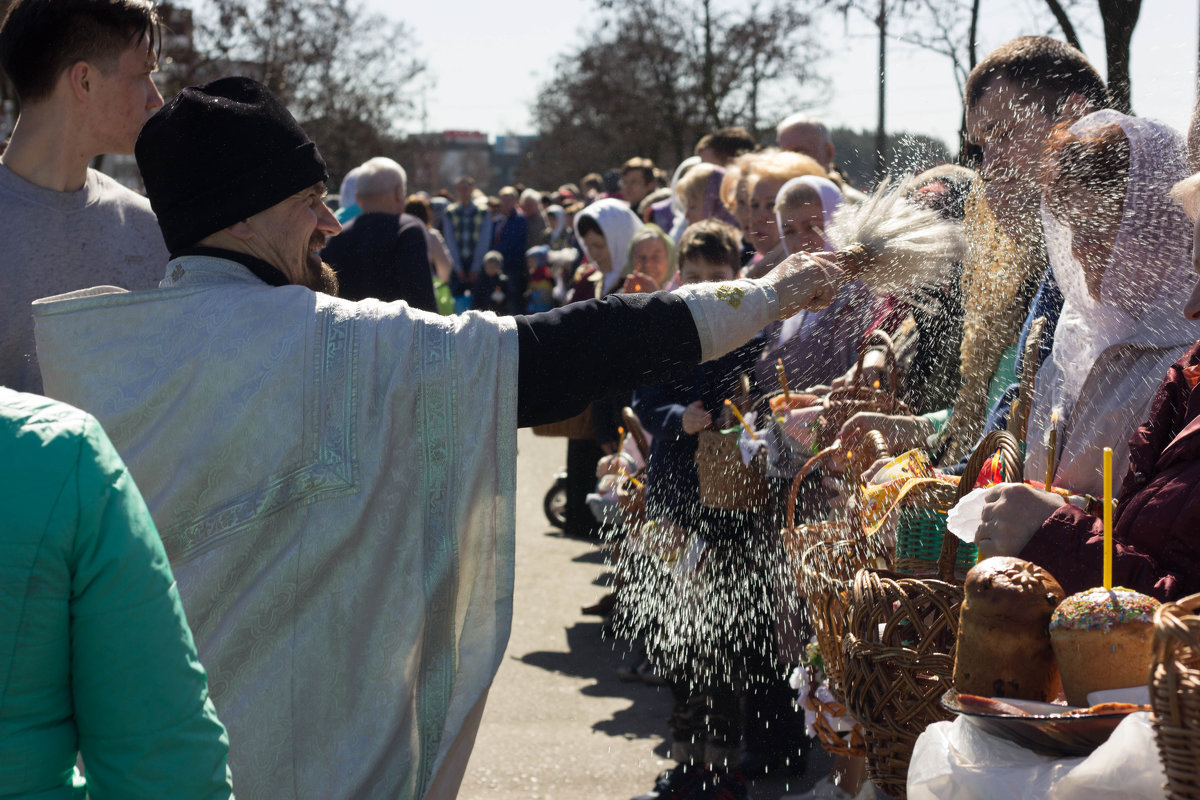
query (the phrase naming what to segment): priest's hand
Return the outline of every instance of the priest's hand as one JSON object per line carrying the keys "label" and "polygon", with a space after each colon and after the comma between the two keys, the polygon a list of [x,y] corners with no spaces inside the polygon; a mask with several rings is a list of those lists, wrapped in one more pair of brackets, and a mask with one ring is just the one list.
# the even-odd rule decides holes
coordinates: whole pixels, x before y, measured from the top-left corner
{"label": "priest's hand", "polygon": [[981,523],[976,534],[975,543],[984,557],[1001,556],[1017,556],[1046,520],[1067,501],[1062,496],[1023,484],[1005,484],[995,487],[984,495],[985,504],[981,512]]}
{"label": "priest's hand", "polygon": [[779,320],[786,319],[804,310],[819,311],[829,306],[836,297],[844,274],[837,264],[833,253],[798,253],[788,257],[764,277],[772,283],[779,297]]}

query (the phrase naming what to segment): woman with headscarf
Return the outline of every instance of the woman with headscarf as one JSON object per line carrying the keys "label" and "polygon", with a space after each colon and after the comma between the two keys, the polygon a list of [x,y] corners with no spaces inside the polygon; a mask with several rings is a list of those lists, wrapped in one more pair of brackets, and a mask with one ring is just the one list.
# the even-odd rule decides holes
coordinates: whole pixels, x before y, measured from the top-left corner
{"label": "woman with headscarf", "polygon": [[361,213],[361,209],[357,203],[356,194],[356,188],[360,167],[354,167],[346,173],[339,188],[339,207],[335,213],[338,222],[343,225],[354,219]]}
{"label": "woman with headscarf", "polygon": [[[1044,475],[1049,454],[1046,437],[1051,424],[1058,428],[1054,485],[1076,493],[1101,494],[1101,450],[1113,447],[1114,480],[1123,476],[1114,532],[1114,583],[1167,600],[1200,591],[1200,553],[1194,536],[1200,527],[1200,393],[1200,341],[1179,357],[1180,339],[1200,336],[1200,284],[1187,295],[1194,278],[1188,256],[1188,219],[1168,200],[1167,189],[1186,172],[1183,138],[1163,124],[1106,110],[1092,114],[1050,138],[1043,209],[1048,252],[1065,300],[1052,351],[1037,375],[1027,443],[1029,475]],[[985,555],[1019,555],[1048,569],[1070,593],[1101,584],[1103,527],[1098,508],[1093,515],[1058,496],[1026,485],[1005,485],[988,492],[976,540]],[[1195,175],[1175,188],[1193,220],[1200,205],[1200,181]],[[1164,372],[1166,376],[1152,395],[1146,385]],[[1133,415],[1145,420],[1136,430],[1128,420]],[[1200,235],[1193,229],[1193,248],[1200,248]]]}
{"label": "woman with headscarf", "polygon": [[576,237],[583,249],[587,261],[576,276],[574,288],[568,301],[603,297],[619,289],[628,270],[628,249],[634,233],[643,223],[625,202],[611,197],[593,202],[575,215]]}
{"label": "woman with headscarf", "polygon": [[1045,440],[1052,425],[1057,424],[1055,484],[1079,493],[1102,494],[1100,455],[1104,446],[1113,446],[1118,481],[1128,456],[1127,439],[1148,410],[1155,380],[1200,333],[1199,327],[1179,314],[1182,293],[1191,282],[1187,219],[1168,194],[1170,187],[1186,175],[1186,154],[1182,137],[1166,125],[1108,110],[1091,114],[1049,139],[1044,176],[1043,223],[1051,267],[1064,299],[1051,354],[1036,375],[1027,440],[1027,471],[1044,475],[1048,456]]}
{"label": "woman with headscarf", "polygon": [[551,227],[548,240],[548,244],[551,250],[560,250],[570,246],[569,241],[566,212],[562,205],[553,204],[546,208]]}
{"label": "woman with headscarf", "polygon": [[[781,389],[776,372],[777,360],[781,358],[790,386],[805,387],[829,383],[848,369],[856,360],[860,344],[875,316],[875,297],[860,283],[856,282],[842,287],[833,303],[822,311],[813,313],[803,312],[780,323],[774,323],[764,330],[767,344],[756,366],[758,385],[766,395]],[[784,182],[770,202],[775,218],[771,227],[777,231],[790,231],[790,236],[780,238],[784,256],[803,250],[813,252],[836,250],[825,235],[834,215],[843,202],[841,191],[828,179],[812,175],[803,175]]]}

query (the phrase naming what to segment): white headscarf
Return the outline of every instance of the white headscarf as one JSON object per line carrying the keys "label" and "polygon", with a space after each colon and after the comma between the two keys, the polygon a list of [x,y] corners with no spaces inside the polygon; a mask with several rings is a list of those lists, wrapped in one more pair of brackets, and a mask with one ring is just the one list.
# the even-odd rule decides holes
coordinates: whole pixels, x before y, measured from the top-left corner
{"label": "white headscarf", "polygon": [[[830,240],[827,233],[832,223],[833,217],[844,201],[844,196],[836,184],[825,178],[809,175],[804,175],[789,180],[783,184],[775,198],[775,215],[780,237],[780,242],[786,255],[790,255],[783,234],[783,222],[780,203],[792,186],[803,184],[812,188],[817,192],[823,215],[823,228],[822,233],[826,250],[831,251],[835,249]],[[780,328],[778,342],[782,343],[812,327],[821,317],[825,310],[815,312],[802,311],[784,321]]]}
{"label": "white headscarf", "polygon": [[567,217],[564,208],[560,205],[555,204],[547,207],[547,215],[554,219],[554,226],[550,235],[550,242],[552,243],[557,241],[565,230]]}
{"label": "white headscarf", "polygon": [[782,236],[783,222],[781,211],[781,201],[785,198],[791,187],[802,184],[814,189],[818,195],[823,215],[823,234],[826,250],[831,251],[835,249],[830,240],[827,232],[832,224],[833,217],[844,201],[844,195],[835,183],[825,178],[811,175],[805,175],[788,180],[780,189],[776,196],[774,205],[776,220],[785,254],[789,254],[786,243]]}
{"label": "white headscarf", "polygon": [[634,233],[643,223],[624,201],[613,198],[605,198],[591,204],[575,215],[575,229],[578,242],[587,255],[587,249],[579,232],[579,224],[582,217],[591,217],[597,222],[605,238],[612,264],[612,270],[604,276],[602,294],[608,294],[618,285],[628,270],[628,253],[629,245]]}
{"label": "white headscarf", "polygon": [[1164,348],[1196,339],[1197,326],[1184,318],[1182,311],[1194,279],[1190,261],[1190,225],[1181,208],[1167,194],[1174,183],[1188,175],[1184,141],[1178,132],[1158,121],[1124,115],[1112,110],[1102,110],[1084,117],[1071,127],[1072,134],[1081,135],[1108,125],[1119,124],[1129,142],[1130,165],[1119,231],[1101,281],[1099,301],[1088,292],[1083,267],[1071,252],[1072,232],[1043,207],[1042,214],[1048,259],[1064,299],[1051,354],[1036,375],[1037,395],[1048,397],[1048,403],[1032,408],[1028,437],[1029,463],[1046,464],[1045,437],[1054,414],[1061,425],[1067,421],[1093,368],[1105,350],[1124,343]]}

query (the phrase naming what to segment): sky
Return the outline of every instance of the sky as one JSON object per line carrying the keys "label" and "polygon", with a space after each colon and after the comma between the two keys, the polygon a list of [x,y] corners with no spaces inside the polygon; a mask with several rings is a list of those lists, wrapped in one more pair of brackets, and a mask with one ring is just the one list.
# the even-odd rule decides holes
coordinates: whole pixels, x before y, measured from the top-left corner
{"label": "sky", "polygon": [[[506,4],[488,0],[448,0],[405,4],[401,13],[390,0],[365,0],[369,9],[404,21],[415,35],[417,48],[436,84],[426,96],[423,130],[478,130],[490,135],[535,132],[530,110],[538,89],[552,74],[558,55],[579,49],[583,26],[594,8],[595,0],[518,0]],[[1185,130],[1195,98],[1200,0],[1143,0],[1141,15],[1134,34],[1131,59],[1134,112],[1159,119]],[[894,41],[889,42],[887,110],[887,130],[928,134],[944,140],[954,152],[962,103],[948,58]],[[831,125],[875,130],[878,38],[873,25],[860,15],[852,14],[846,19],[831,13],[819,20],[819,30],[830,52],[823,66],[833,85],[828,102],[808,110]],[[1039,15],[1048,21],[1042,0],[984,0],[979,49],[980,57],[996,45],[1022,33],[1062,33],[1049,28],[1031,29],[1028,22]],[[1102,31],[1098,14],[1073,13],[1085,51],[1102,75],[1106,74]],[[419,120],[405,127],[411,132],[423,129]]]}

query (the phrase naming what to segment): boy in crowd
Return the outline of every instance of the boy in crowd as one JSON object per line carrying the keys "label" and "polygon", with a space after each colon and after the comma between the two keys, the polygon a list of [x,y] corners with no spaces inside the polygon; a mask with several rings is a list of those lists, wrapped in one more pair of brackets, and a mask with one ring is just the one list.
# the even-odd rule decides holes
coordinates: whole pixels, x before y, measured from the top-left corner
{"label": "boy in crowd", "polygon": [[[663,521],[659,531],[685,531],[687,540],[666,549],[704,554],[688,576],[630,567],[631,578],[620,603],[635,632],[644,636],[650,658],[666,673],[674,703],[669,722],[675,768],[661,775],[645,799],[690,796],[702,785],[716,785],[721,799],[733,800],[747,796],[737,756],[742,733],[739,698],[748,689],[753,669],[742,655],[747,645],[766,633],[771,616],[768,574],[761,560],[759,513],[715,509],[701,506],[695,457],[700,431],[731,425],[720,416],[726,399],[738,397],[742,374],[753,374],[753,364],[763,343],[758,339],[718,359],[700,365],[682,380],[640,388],[635,392],[634,409],[653,440],[646,481],[647,519]],[[732,279],[740,265],[741,235],[731,226],[711,218],[690,226],[679,243],[679,260],[682,285]]]}
{"label": "boy in crowd", "polygon": [[153,4],[144,0],[15,0],[0,26],[0,65],[16,91],[21,109],[11,140],[0,161],[0,282],[0,384],[21,391],[40,393],[43,387],[35,353],[31,301],[93,285],[114,285],[129,289],[151,289],[162,279],[168,253],[148,200],[88,166],[95,157],[107,154],[131,154],[142,125],[164,103],[151,77],[157,67],[160,41],[159,20]]}

